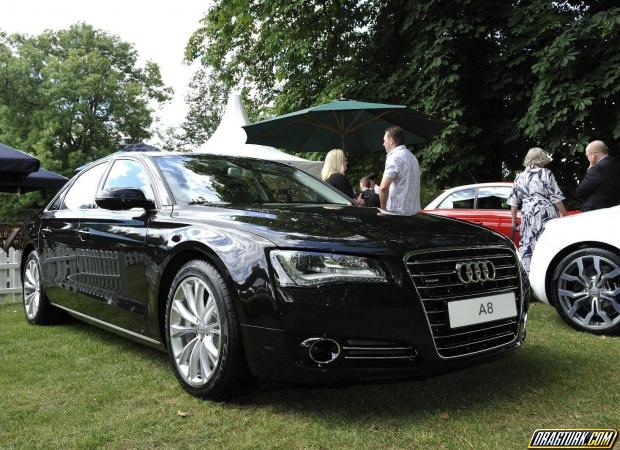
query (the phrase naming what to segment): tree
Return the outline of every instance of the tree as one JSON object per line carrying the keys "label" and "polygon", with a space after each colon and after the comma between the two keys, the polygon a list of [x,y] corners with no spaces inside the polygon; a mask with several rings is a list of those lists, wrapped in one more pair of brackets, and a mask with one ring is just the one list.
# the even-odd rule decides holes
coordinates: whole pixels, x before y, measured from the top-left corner
{"label": "tree", "polygon": [[[149,102],[159,103],[169,100],[171,90],[163,85],[158,66],[150,61],[143,68],[137,65],[137,53],[130,44],[123,42],[118,38],[85,24],[76,24],[66,30],[45,32],[35,37],[20,35],[0,35],[0,142],[30,152],[39,158],[43,167],[70,176],[76,167],[115,151],[128,143],[144,140],[150,136],[149,128],[152,122],[152,110]],[[36,196],[22,196],[17,205],[34,201]]]}
{"label": "tree", "polygon": [[208,71],[209,77],[205,86],[219,85],[221,90],[245,89],[250,110],[255,109],[258,117],[304,108],[322,100],[327,101],[343,92],[342,88],[355,79],[352,64],[342,64],[354,57],[365,33],[363,29],[369,9],[364,3],[352,0],[334,1],[297,0],[284,2],[266,2],[251,0],[235,0],[216,3],[202,21],[203,26],[192,35],[186,49],[186,61],[200,59]]}
{"label": "tree", "polygon": [[182,127],[185,132],[187,142],[193,145],[199,145],[206,141],[213,133],[218,125],[225,106],[227,97],[229,93],[229,89],[214,79],[210,72],[200,68],[194,76],[189,86],[189,93],[186,98],[189,108],[188,114]]}
{"label": "tree", "polygon": [[[208,11],[186,47],[186,60],[200,60],[210,75],[205,85],[218,91],[242,86],[250,92],[248,100],[263,116],[281,114],[339,97],[402,104],[451,122],[448,128],[428,145],[415,149],[425,171],[425,178],[445,187],[470,181],[490,181],[513,176],[529,146],[540,146],[554,154],[556,175],[567,184],[574,184],[583,163],[575,158],[575,146],[595,137],[593,129],[613,147],[617,138],[618,91],[617,70],[620,47],[618,28],[619,9],[611,1],[581,1],[517,0],[503,3],[490,0],[382,0],[352,1],[345,0],[274,2],[255,0],[219,1]],[[591,73],[584,76],[585,65]]]}
{"label": "tree", "polygon": [[551,44],[540,51],[536,63],[531,66],[536,79],[531,99],[526,112],[519,122],[519,126],[530,139],[544,139],[549,148],[556,150],[561,159],[563,170],[559,171],[559,181],[569,184],[585,167],[584,148],[587,143],[595,139],[604,139],[617,154],[620,141],[620,12],[620,7],[604,8],[602,4],[593,2],[593,6],[585,10],[579,18],[563,28]]}

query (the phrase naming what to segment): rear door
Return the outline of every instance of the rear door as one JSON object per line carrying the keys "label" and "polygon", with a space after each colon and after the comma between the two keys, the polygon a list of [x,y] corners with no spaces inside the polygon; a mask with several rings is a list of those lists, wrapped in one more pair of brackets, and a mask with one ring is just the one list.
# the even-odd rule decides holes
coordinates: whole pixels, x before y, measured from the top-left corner
{"label": "rear door", "polygon": [[[507,201],[512,189],[511,187],[498,185],[499,186],[487,186],[479,188],[476,203],[476,209],[480,212],[481,224],[495,230],[508,237],[512,237],[514,242],[518,245],[519,241],[519,235],[518,228],[512,236],[512,220],[510,206]],[[517,214],[517,226],[520,222],[520,213]]]}
{"label": "rear door", "polygon": [[83,171],[75,180],[63,195],[58,198],[43,214],[39,231],[39,250],[43,275],[43,287],[51,302],[75,311],[81,311],[81,304],[79,299],[78,232],[80,219],[84,211],[93,208],[95,193],[107,166],[105,162]]}

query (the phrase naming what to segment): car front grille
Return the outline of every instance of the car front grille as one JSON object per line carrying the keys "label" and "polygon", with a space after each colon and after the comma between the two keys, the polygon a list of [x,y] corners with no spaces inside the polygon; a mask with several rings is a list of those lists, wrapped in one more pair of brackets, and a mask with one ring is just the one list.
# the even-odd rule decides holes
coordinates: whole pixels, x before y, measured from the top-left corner
{"label": "car front grille", "polygon": [[[522,309],[521,289],[518,263],[515,252],[507,247],[489,247],[455,248],[415,252],[406,257],[405,263],[421,300],[430,326],[436,348],[440,356],[447,358],[462,356],[487,350],[512,342],[517,337],[519,329],[518,318]],[[513,292],[517,303],[517,317],[456,328],[449,327],[448,302],[497,294]],[[460,262],[475,262],[477,261],[491,261],[496,270],[494,280],[480,282],[464,283],[460,280],[455,267]]]}

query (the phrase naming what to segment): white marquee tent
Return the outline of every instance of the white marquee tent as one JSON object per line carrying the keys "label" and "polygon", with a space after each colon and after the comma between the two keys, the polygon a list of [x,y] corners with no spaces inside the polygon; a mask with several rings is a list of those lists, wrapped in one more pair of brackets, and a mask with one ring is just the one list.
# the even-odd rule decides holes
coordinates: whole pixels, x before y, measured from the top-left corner
{"label": "white marquee tent", "polygon": [[231,94],[220,124],[210,139],[195,150],[195,152],[242,157],[250,157],[285,163],[305,171],[319,178],[323,164],[322,162],[308,160],[291,155],[269,146],[246,144],[247,136],[242,126],[250,123],[246,114],[239,94]]}

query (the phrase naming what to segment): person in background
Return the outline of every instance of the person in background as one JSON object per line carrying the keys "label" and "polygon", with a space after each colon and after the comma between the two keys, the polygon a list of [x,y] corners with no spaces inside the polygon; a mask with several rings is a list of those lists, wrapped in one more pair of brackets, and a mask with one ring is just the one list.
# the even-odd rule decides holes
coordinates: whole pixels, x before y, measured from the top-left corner
{"label": "person in background", "polygon": [[380,193],[380,189],[379,185],[376,184],[376,174],[372,173],[367,176],[367,177],[370,183],[370,187],[377,195]]}
{"label": "person in background", "polygon": [[588,211],[620,205],[620,162],[615,158],[609,156],[607,147],[603,141],[597,140],[588,144],[585,150],[585,154],[590,164],[587,171],[586,175],[575,192],[575,196],[582,201],[581,211]]}
{"label": "person in background", "polygon": [[530,148],[523,162],[525,170],[516,177],[512,190],[507,202],[511,207],[513,230],[516,226],[517,210],[521,208],[521,219],[519,251],[524,268],[529,273],[531,258],[538,239],[542,233],[547,222],[554,218],[566,216],[566,210],[563,203],[564,197],[551,171],[545,167],[551,160],[541,148]]}
{"label": "person in background", "polygon": [[354,192],[352,187],[345,175],[344,175],[347,169],[347,159],[342,149],[332,149],[327,153],[323,167],[321,177],[324,181],[354,200]]}
{"label": "person in background", "polygon": [[359,206],[374,207],[380,207],[380,202],[379,195],[372,188],[372,184],[371,180],[367,177],[360,179],[360,192],[357,197],[357,202]]}
{"label": "person in background", "polygon": [[417,159],[404,145],[405,135],[404,130],[398,126],[392,126],[385,131],[383,144],[387,154],[385,168],[380,187],[380,196],[381,208],[398,215],[412,215],[417,213],[420,209],[420,171]]}

